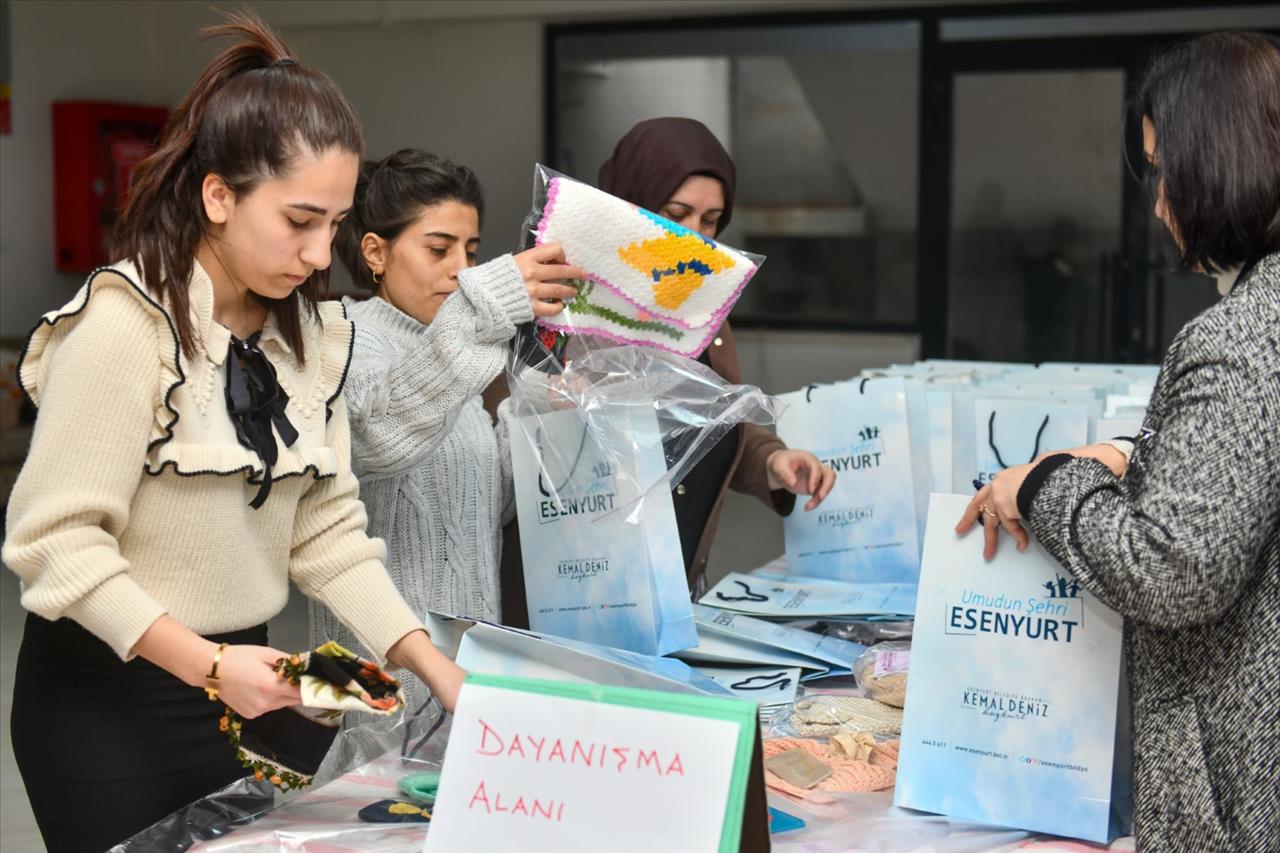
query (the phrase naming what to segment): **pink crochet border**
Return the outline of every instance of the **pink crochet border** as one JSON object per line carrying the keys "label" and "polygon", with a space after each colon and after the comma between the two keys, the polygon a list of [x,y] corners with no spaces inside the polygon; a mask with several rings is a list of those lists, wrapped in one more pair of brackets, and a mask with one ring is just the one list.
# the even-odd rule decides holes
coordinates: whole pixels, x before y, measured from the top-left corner
{"label": "pink crochet border", "polygon": [[[709,327],[712,331],[704,341],[701,349],[705,349],[706,342],[717,332],[740,297],[741,292],[758,271],[757,265],[747,260],[749,268],[724,304],[712,314],[708,322],[701,326],[694,326],[675,317],[671,317],[642,304],[601,276],[589,274],[587,278],[598,285],[604,287],[637,310],[653,316],[685,331],[696,332],[700,329]],[[545,241],[545,234],[559,191],[559,183],[561,179],[557,177],[549,182],[547,200],[543,209],[543,215],[538,225],[534,245],[542,245]],[[601,331],[600,335],[619,342],[648,344],[648,341],[631,341]],[[569,334],[572,329],[543,322],[544,327]],[[683,353],[659,344],[652,344],[658,348],[678,354]]]}

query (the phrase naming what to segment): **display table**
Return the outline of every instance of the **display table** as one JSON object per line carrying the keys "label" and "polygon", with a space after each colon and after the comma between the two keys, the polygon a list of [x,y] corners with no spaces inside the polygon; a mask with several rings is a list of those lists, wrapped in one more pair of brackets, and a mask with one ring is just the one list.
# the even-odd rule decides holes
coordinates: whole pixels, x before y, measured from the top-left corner
{"label": "display table", "polygon": [[[893,808],[891,791],[872,793],[828,795],[835,802],[820,804],[801,802],[770,792],[769,805],[806,820],[806,828],[772,836],[772,849],[781,853],[841,853],[845,851],[929,851],[933,853],[966,853],[1023,850],[1045,853],[1086,853],[1100,850],[1135,851],[1133,837],[1119,839],[1106,848],[1079,842],[1033,836],[1021,831],[979,826],[942,817],[926,815]],[[374,824],[358,820],[359,810],[378,800],[400,797],[398,781],[408,773],[428,766],[419,761],[408,767],[401,763],[398,747],[327,784],[299,794],[249,824],[232,830],[219,839],[198,843],[189,849],[206,853],[232,851],[298,851],[408,853],[420,851],[429,827],[419,824]],[[127,850],[161,849],[136,840]]]}

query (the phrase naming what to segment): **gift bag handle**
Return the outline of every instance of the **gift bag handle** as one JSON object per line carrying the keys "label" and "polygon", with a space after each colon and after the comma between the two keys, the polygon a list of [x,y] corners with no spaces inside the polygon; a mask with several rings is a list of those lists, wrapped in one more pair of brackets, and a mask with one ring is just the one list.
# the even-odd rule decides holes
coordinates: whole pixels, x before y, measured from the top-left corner
{"label": "gift bag handle", "polygon": [[[812,391],[820,386],[817,384],[809,384],[805,390],[805,399],[807,404],[812,402],[811,397]],[[874,377],[865,377],[861,379],[859,386],[859,393],[865,395],[866,384]]]}
{"label": "gift bag handle", "polygon": [[721,600],[729,602],[734,601],[750,601],[760,603],[769,601],[768,596],[752,592],[750,586],[746,583],[740,580],[735,580],[732,582],[742,587],[745,594],[740,596],[728,596],[721,592],[716,592],[716,597]]}
{"label": "gift bag handle", "polygon": [[[538,465],[538,484],[539,490],[544,497],[550,498],[552,494],[544,483],[543,476],[545,469],[545,457],[542,445],[542,430],[540,426],[536,433],[535,441]],[[574,459],[564,480],[554,491],[558,499],[559,494],[572,480],[581,461],[587,439],[588,425],[584,424],[580,444]]]}
{"label": "gift bag handle", "polygon": [[[1003,459],[996,444],[994,434],[994,425],[997,413],[994,409],[990,415],[988,423],[988,443],[995,456],[996,461],[1003,470],[1010,467]],[[1046,415],[1037,431],[1033,452],[1028,460],[1028,465],[1039,456],[1043,434],[1049,423],[1050,415]]]}

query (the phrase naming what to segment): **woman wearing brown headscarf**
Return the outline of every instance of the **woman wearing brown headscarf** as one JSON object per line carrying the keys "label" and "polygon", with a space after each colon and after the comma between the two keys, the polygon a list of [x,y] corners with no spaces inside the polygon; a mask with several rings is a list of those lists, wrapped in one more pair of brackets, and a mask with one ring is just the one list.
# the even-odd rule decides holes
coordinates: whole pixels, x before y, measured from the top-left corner
{"label": "woman wearing brown headscarf", "polygon": [[[619,141],[611,158],[601,166],[599,188],[712,238],[716,237],[730,221],[736,172],[733,161],[708,128],[692,118],[661,118],[640,122]],[[813,510],[826,498],[835,482],[835,473],[809,451],[789,450],[780,438],[756,424],[741,424],[713,447],[673,490],[679,535],[690,588],[698,596],[704,590],[707,561],[727,488],[757,497],[781,516],[791,514],[797,494],[809,496],[804,510]],[[503,533],[501,576],[504,624],[528,626],[518,532],[513,521]],[[732,384],[741,382],[741,370],[732,333],[726,321],[699,360]],[[484,395],[491,413],[507,390],[500,382]]]}
{"label": "woman wearing brown headscarf", "polygon": [[[600,167],[599,188],[714,239],[729,223],[732,211],[736,172],[732,159],[707,127],[694,119],[669,117],[641,121],[619,140],[610,159]],[[810,496],[804,510],[813,510],[826,498],[835,482],[834,472],[809,451],[788,449],[778,437],[756,424],[742,424],[720,441],[674,489],[676,516],[691,589],[700,592],[726,489],[754,495],[782,516],[794,509],[796,495]],[[731,329],[726,321],[700,360],[732,384],[741,382],[741,369]]]}

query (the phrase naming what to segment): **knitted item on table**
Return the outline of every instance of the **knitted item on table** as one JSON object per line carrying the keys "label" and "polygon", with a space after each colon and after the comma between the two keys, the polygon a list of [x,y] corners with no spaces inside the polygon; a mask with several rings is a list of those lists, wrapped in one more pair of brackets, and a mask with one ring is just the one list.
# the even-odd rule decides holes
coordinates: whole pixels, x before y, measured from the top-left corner
{"label": "knitted item on table", "polygon": [[696,358],[718,331],[757,266],[743,254],[677,224],[585,184],[557,176],[549,182],[547,198],[536,232],[536,244],[552,242],[562,245],[568,262],[586,269],[589,275],[579,294],[555,320],[541,320],[542,326],[560,332],[598,336],[620,343],[650,346]]}
{"label": "knitted item on table", "polygon": [[871,750],[869,762],[874,765],[887,767],[893,769],[897,768],[899,759],[900,743],[899,739],[878,744]]}
{"label": "knitted item on table", "polygon": [[821,695],[798,700],[790,724],[797,734],[808,736],[829,737],[842,732],[868,732],[881,735],[898,735],[901,731],[903,712],[875,700],[858,697],[827,695]]}
{"label": "knitted item on table", "polygon": [[893,769],[863,761],[838,757],[826,746],[808,739],[782,737],[763,741],[763,751],[765,758],[792,749],[803,749],[832,768],[832,775],[808,790],[792,785],[766,769],[765,774],[766,786],[800,799],[814,799],[812,792],[868,792],[885,790],[894,786],[896,774]]}

